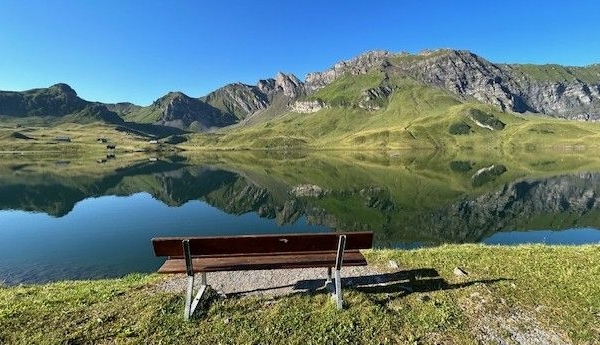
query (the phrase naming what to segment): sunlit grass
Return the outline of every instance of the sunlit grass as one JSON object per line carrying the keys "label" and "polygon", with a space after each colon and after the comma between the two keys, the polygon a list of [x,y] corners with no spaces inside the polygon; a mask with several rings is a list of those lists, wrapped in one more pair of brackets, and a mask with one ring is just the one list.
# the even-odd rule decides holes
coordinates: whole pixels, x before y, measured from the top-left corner
{"label": "sunlit grass", "polygon": [[[395,284],[374,288],[345,290],[346,309],[338,312],[326,294],[302,294],[284,297],[238,297],[214,300],[188,323],[182,318],[183,292],[165,292],[157,286],[163,277],[134,275],[120,279],[55,283],[44,285],[0,288],[0,342],[11,344],[48,343],[271,343],[275,344],[338,343],[366,344],[381,343],[476,343],[482,339],[482,326],[490,327],[497,338],[487,338],[487,342],[511,341],[513,335],[500,324],[481,324],[481,320],[517,320],[524,334],[533,327],[575,343],[595,343],[599,338],[600,291],[596,283],[600,278],[600,246],[568,247],[522,246],[517,247],[453,246],[406,251],[390,250],[367,251],[366,256],[371,264],[378,265],[385,271],[390,259],[400,264],[403,278]],[[452,274],[454,267],[460,267],[469,273],[466,278]],[[413,292],[409,294],[402,286],[411,288]]]}

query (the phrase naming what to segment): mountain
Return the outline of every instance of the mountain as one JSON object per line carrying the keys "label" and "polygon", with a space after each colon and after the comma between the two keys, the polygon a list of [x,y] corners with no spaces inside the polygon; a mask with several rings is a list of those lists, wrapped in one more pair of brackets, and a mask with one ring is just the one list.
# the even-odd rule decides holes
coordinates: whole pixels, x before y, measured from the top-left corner
{"label": "mountain", "polygon": [[47,117],[68,122],[83,122],[102,121],[116,124],[124,122],[116,112],[109,110],[105,105],[86,101],[78,97],[76,92],[69,85],[60,83],[47,88],[34,89],[22,92],[0,91],[0,115],[10,117],[22,118],[31,117]]}
{"label": "mountain", "polygon": [[[270,112],[272,106],[249,115],[241,123],[245,126],[233,126],[220,131],[218,136],[201,137],[197,140],[201,145],[234,148],[288,148],[292,147],[331,148],[359,147],[373,149],[442,148],[502,147],[506,145],[556,146],[556,132],[567,138],[578,138],[585,144],[584,135],[590,143],[598,139],[597,135],[577,124],[552,121],[552,118],[595,121],[600,119],[600,66],[576,67],[494,64],[470,52],[444,49],[412,55],[405,53],[396,54],[384,51],[373,51],[336,64],[326,71],[308,74],[305,80],[296,86],[304,92],[291,97],[281,109],[266,116],[260,116]],[[526,116],[535,113],[545,116]]]}
{"label": "mountain", "polygon": [[269,114],[273,117],[282,114],[286,112],[291,101],[307,94],[303,84],[294,74],[287,74],[279,72],[274,79],[272,78],[261,80],[255,85],[248,85],[240,83],[230,84],[211,93],[201,99],[227,113],[235,116],[240,122],[247,122],[253,117],[265,117],[265,113]]}
{"label": "mountain", "polygon": [[287,111],[289,102],[305,94],[303,83],[293,75],[279,73],[275,79],[260,80],[256,85],[249,85],[241,83],[231,83],[200,98],[192,98],[180,92],[171,92],[155,101],[148,107],[131,107],[123,106],[120,110],[123,117],[129,121],[155,124],[202,132],[212,129],[225,127],[242,122],[252,115],[256,115],[267,111],[275,115],[279,115]]}
{"label": "mountain", "polygon": [[213,127],[222,127],[230,125],[236,122],[236,118],[196,98],[190,97],[180,92],[171,92],[160,98],[147,107],[141,107],[134,109],[129,113],[122,115],[128,120],[133,122],[150,123],[165,126],[202,131],[206,130]]}
{"label": "mountain", "polygon": [[494,64],[468,51],[443,49],[435,51],[428,51],[415,55],[405,53],[395,54],[384,51],[369,52],[354,59],[339,63],[324,72],[309,74],[306,79],[307,90],[315,91],[325,87],[341,77],[349,75],[357,76],[367,74],[375,69],[384,72],[387,78],[394,76],[408,76],[429,86],[447,90],[465,99],[472,98],[484,103],[497,106],[504,111],[539,113],[569,119],[596,120],[600,119],[600,64],[583,67],[568,67],[557,65]]}
{"label": "mountain", "polygon": [[[226,146],[275,147],[323,141],[324,146],[342,141],[348,145],[384,145],[388,142],[414,140],[436,147],[448,140],[463,140],[449,137],[436,140],[440,133],[455,135],[482,134],[487,129],[500,131],[508,124],[521,122],[514,114],[538,114],[563,119],[594,121],[600,120],[600,64],[583,67],[493,63],[468,51],[442,49],[415,54],[372,51],[338,63],[325,71],[309,73],[303,82],[292,74],[279,73],[273,78],[260,80],[254,85],[231,83],[197,99],[178,92],[171,92],[145,107],[128,103],[106,104],[82,100],[67,84],[58,84],[46,89],[37,89],[21,92],[0,91],[0,115],[22,118],[31,116],[61,118],[65,121],[81,122],[99,120],[111,123],[125,121],[173,127],[198,132],[226,128],[213,138]],[[211,145],[210,139],[202,139],[204,144]],[[248,142],[243,142],[247,137],[254,137]]]}

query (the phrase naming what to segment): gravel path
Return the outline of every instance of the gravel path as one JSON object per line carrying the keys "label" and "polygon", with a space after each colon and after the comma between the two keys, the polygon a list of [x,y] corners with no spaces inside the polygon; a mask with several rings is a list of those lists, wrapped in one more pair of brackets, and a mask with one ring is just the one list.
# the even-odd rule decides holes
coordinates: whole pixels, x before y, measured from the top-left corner
{"label": "gravel path", "polygon": [[[327,274],[326,268],[305,268],[301,269],[287,269],[265,270],[218,272],[207,273],[207,283],[220,294],[245,296],[258,294],[263,295],[278,296],[301,292],[314,291],[324,287]],[[379,268],[372,266],[342,267],[342,286],[371,285],[379,283],[383,274],[388,273]],[[187,285],[187,279],[185,275],[177,275],[161,284],[159,287],[168,291],[183,292]],[[200,283],[200,275],[196,274],[195,282],[197,288]]]}

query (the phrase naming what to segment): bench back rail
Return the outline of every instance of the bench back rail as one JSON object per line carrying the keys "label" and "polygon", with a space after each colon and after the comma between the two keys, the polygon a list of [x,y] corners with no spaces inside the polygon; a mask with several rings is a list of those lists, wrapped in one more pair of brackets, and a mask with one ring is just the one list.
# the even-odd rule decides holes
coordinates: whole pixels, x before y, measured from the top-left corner
{"label": "bench back rail", "polygon": [[252,254],[262,254],[285,253],[302,252],[337,251],[339,235],[346,235],[345,251],[372,248],[373,232],[351,232],[347,233],[290,234],[264,235],[223,236],[213,237],[164,237],[152,239],[155,256],[184,257],[182,240],[189,240],[191,256],[206,256]]}

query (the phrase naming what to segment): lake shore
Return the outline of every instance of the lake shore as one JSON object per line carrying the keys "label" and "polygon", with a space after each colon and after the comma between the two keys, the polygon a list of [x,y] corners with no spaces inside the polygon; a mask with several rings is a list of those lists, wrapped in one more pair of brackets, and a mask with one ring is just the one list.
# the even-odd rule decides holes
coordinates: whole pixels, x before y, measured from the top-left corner
{"label": "lake shore", "polygon": [[[440,247],[412,250],[375,250],[366,252],[370,271],[363,281],[354,281],[344,290],[345,310],[338,312],[323,289],[297,293],[292,290],[282,294],[256,293],[252,296],[230,295],[225,298],[216,294],[191,322],[184,322],[182,315],[184,297],[180,288],[164,288],[181,277],[135,274],[123,278],[93,281],[71,281],[0,288],[0,343],[14,344],[27,343],[213,343],[496,343],[552,344],[597,343],[600,338],[600,244],[574,247],[533,245],[506,247],[477,245],[449,245]],[[229,278],[233,282],[250,278],[251,271]],[[278,273],[273,272],[271,278],[277,285]],[[267,288],[257,279],[256,289]],[[319,273],[312,280],[323,279]],[[300,277],[299,285],[307,279]]]}

